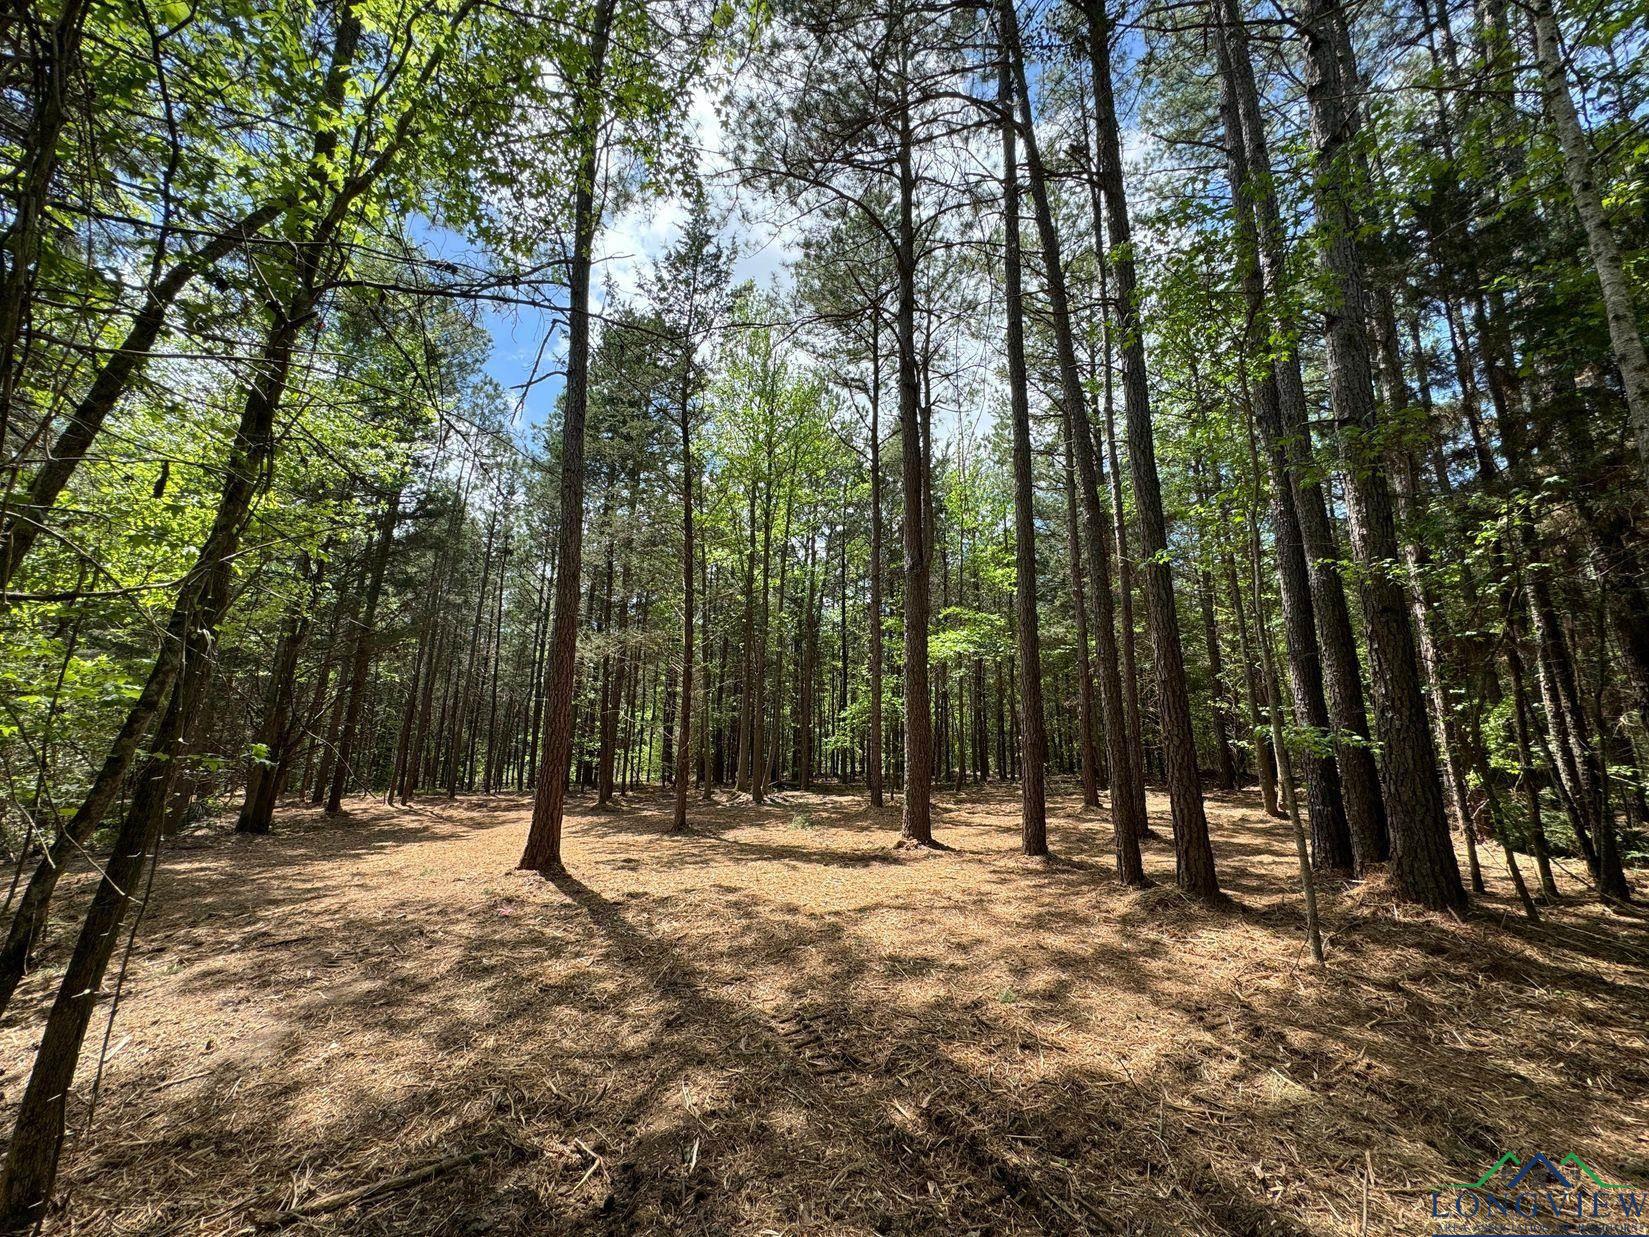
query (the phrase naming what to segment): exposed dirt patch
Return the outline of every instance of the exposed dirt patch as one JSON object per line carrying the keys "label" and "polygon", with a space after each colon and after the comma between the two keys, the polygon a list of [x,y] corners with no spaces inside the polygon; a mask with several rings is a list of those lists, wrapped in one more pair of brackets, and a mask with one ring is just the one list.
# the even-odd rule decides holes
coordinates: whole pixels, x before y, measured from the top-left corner
{"label": "exposed dirt patch", "polygon": [[[1492,891],[1466,924],[1394,908],[1375,885],[1324,894],[1329,970],[1309,966],[1290,835],[1246,796],[1211,796],[1209,808],[1229,909],[1204,911],[1162,885],[1134,894],[1113,884],[1109,823],[1062,786],[1050,806],[1053,861],[1029,862],[1017,853],[1017,790],[993,787],[939,800],[934,828],[949,850],[897,852],[897,812],[869,813],[856,795],[779,793],[770,804],[695,805],[693,833],[668,837],[669,801],[651,795],[601,814],[574,800],[567,827],[568,876],[551,881],[515,871],[531,804],[515,798],[422,802],[401,810],[355,801],[345,822],[288,810],[271,838],[191,837],[168,853],[131,963],[90,1136],[84,1132],[100,1043],[89,1044],[73,1103],[59,1233],[232,1233],[337,1192],[463,1155],[427,1179],[314,1218],[284,1217],[287,1233],[862,1233],[1409,1234],[1431,1231],[1428,1186],[1477,1178],[1502,1151],[1577,1153],[1618,1181],[1649,1185],[1649,932],[1584,900],[1573,873],[1540,927],[1523,924],[1498,861],[1486,854]],[[29,980],[0,1039],[0,1089],[15,1102],[54,976],[49,965]],[[1147,871],[1172,881],[1166,802],[1154,794]]]}

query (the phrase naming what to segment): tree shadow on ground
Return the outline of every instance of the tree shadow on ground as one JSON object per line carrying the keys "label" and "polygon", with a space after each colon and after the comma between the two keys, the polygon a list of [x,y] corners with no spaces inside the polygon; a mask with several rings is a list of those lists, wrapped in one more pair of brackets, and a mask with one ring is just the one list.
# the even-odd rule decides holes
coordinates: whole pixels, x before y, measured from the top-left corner
{"label": "tree shadow on ground", "polygon": [[[1426,1185],[1475,1177],[1504,1149],[1576,1151],[1626,1181],[1649,1173],[1622,1118],[1649,1088],[1643,1007],[1618,997],[1649,978],[1637,949],[1578,901],[1541,926],[1396,915],[1367,888],[1324,894],[1332,967],[1319,975],[1306,963],[1291,838],[1255,811],[1221,801],[1211,821],[1226,883],[1244,892],[1237,907],[1210,911],[1173,891],[1171,848],[1148,848],[1156,887],[1140,894],[1113,884],[1108,822],[1078,816],[1075,793],[1057,786],[1052,807],[1056,863],[1031,863],[1017,853],[1016,792],[991,786],[943,816],[957,851],[907,858],[891,851],[896,815],[869,816],[843,795],[700,810],[688,838],[658,837],[669,801],[654,795],[598,816],[576,801],[568,823],[568,876],[514,872],[530,804],[464,800],[192,852],[163,871],[133,967],[92,1135],[71,1145],[65,1172],[76,1233],[224,1229],[325,1191],[386,1178],[435,1157],[479,1149],[480,1158],[417,1186],[292,1230],[379,1233],[722,1232],[1355,1234],[1413,1232],[1422,1226]],[[19,1029],[1,1039],[6,1082],[19,1076],[29,1041]],[[87,1115],[84,1089],[70,1107],[77,1136]]]}

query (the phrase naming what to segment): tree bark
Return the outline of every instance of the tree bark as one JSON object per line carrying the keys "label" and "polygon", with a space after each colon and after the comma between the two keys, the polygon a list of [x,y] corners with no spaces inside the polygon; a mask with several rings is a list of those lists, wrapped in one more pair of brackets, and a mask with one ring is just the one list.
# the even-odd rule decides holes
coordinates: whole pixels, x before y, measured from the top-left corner
{"label": "tree bark", "polygon": [[366,692],[366,681],[371,660],[377,609],[381,595],[383,579],[399,512],[399,488],[387,498],[371,557],[366,595],[354,642],[347,705],[325,809],[327,816],[336,815],[342,811],[342,799],[347,783],[355,772],[353,760]]}
{"label": "tree bark", "polygon": [[[932,548],[927,524],[926,477],[922,432],[915,319],[916,291],[915,181],[911,108],[907,83],[897,123],[898,222],[895,261],[897,272],[896,330],[898,350],[898,398],[901,444],[905,604],[904,627],[904,792],[901,843],[925,847],[932,844],[931,795],[934,762],[932,704],[929,682],[930,565]],[[908,33],[900,16],[901,60],[908,56]]]}
{"label": "tree bark", "polygon": [[675,756],[675,794],[671,827],[671,833],[687,832],[687,803],[692,781],[692,713],[694,682],[694,659],[695,555],[693,499],[693,467],[689,387],[692,364],[690,355],[683,364],[686,371],[679,411],[683,476],[682,519],[683,538],[682,565],[684,592],[683,615],[683,654],[681,676],[679,727]]}
{"label": "tree bark", "polygon": [[[273,307],[256,378],[247,394],[228,457],[214,521],[177,598],[144,697],[163,697],[167,704],[111,857],[107,862],[47,1022],[0,1176],[0,1231],[23,1233],[39,1223],[53,1186],[62,1139],[67,1096],[104,973],[161,827],[175,763],[174,750],[181,741],[193,701],[189,684],[203,685],[208,651],[229,602],[229,569],[255,500],[270,478],[276,443],[274,420],[286,388],[297,344],[322,292],[321,261],[332,235],[324,222],[297,251],[292,300]],[[0,973],[9,1000],[30,944],[45,921],[51,891],[72,847],[79,850],[102,817],[114,785],[101,792],[95,787],[59,841],[70,844],[41,864],[15,914]],[[341,15],[328,82],[329,94],[342,90],[342,76],[360,35],[359,17],[346,5]],[[124,771],[145,729],[132,711],[101,772]],[[337,140],[335,134],[317,138],[317,161],[329,155]]]}
{"label": "tree bark", "polygon": [[872,378],[870,388],[869,465],[870,479],[870,530],[868,600],[869,675],[870,680],[869,725],[866,755],[866,778],[870,806],[882,808],[884,795],[883,782],[883,538],[880,421],[880,308],[878,304],[872,342]]}
{"label": "tree bark", "polygon": [[1063,434],[1063,465],[1067,526],[1067,544],[1076,651],[1080,764],[1084,808],[1099,807],[1100,770],[1095,731],[1095,694],[1090,652],[1090,637],[1079,522],[1080,516],[1077,498],[1073,451],[1070,433]]}
{"label": "tree bark", "polygon": [[[1312,454],[1308,407],[1290,318],[1284,230],[1271,177],[1269,143],[1255,83],[1245,23],[1234,0],[1219,0],[1222,19],[1217,30],[1227,134],[1227,169],[1233,185],[1243,185],[1238,236],[1250,254],[1244,293],[1250,307],[1250,341],[1257,356],[1269,356],[1270,385],[1257,391],[1256,408],[1278,499],[1291,509],[1289,536],[1301,544],[1310,600],[1283,597],[1285,625],[1291,609],[1308,624],[1288,646],[1292,682],[1297,655],[1314,664],[1300,667],[1306,692],[1316,697],[1300,715],[1333,740],[1336,765],[1325,773],[1326,755],[1307,753],[1305,761],[1316,864],[1327,871],[1385,861],[1389,854],[1386,823],[1372,751],[1356,643],[1339,566],[1340,553]],[[1268,339],[1275,334],[1286,342],[1274,351]]]}
{"label": "tree bark", "polygon": [[133,320],[122,343],[103,364],[50,447],[45,460],[31,477],[23,500],[5,514],[0,530],[0,595],[5,591],[46,524],[49,512],[90,449],[109,413],[116,407],[147,358],[164,325],[167,312],[191,280],[209,270],[280,215],[285,205],[271,204],[253,210],[231,228],[213,237],[196,253],[178,260],[164,276],[147,287],[144,306]]}
{"label": "tree bark", "polygon": [[1059,238],[1054,223],[1032,111],[1016,15],[1011,0],[1001,0],[1002,38],[1012,62],[1026,172],[1042,254],[1045,282],[1055,340],[1067,437],[1073,446],[1084,509],[1090,572],[1094,593],[1096,647],[1100,658],[1099,677],[1109,767],[1118,879],[1123,885],[1138,887],[1146,883],[1138,843],[1145,826],[1144,789],[1131,745],[1138,744],[1138,735],[1127,733],[1117,653],[1115,619],[1111,596],[1112,574],[1105,508],[1100,499],[1093,436],[1078,365]]}
{"label": "tree bark", "polygon": [[1571,95],[1552,0],[1534,0],[1533,11],[1536,52],[1546,110],[1562,156],[1563,175],[1586,235],[1588,250],[1601,292],[1612,350],[1619,370],[1637,446],[1642,483],[1649,484],[1649,361],[1638,325],[1631,289],[1619,243],[1605,210],[1588,142]]}
{"label": "tree bark", "polygon": [[556,588],[546,700],[546,719],[543,757],[536,786],[533,818],[519,868],[550,874],[562,869],[561,840],[567,778],[571,759],[573,692],[577,653],[584,495],[585,424],[588,406],[590,324],[589,299],[593,246],[600,219],[595,197],[602,109],[600,99],[614,0],[598,0],[590,37],[590,55],[584,85],[576,102],[583,114],[577,120],[578,140],[581,144],[574,196],[574,230],[569,276],[568,372],[564,391]]}
{"label": "tree bark", "polygon": [[297,666],[300,653],[306,641],[319,588],[320,568],[311,568],[306,555],[299,576],[309,585],[307,599],[293,599],[288,605],[271,665],[258,737],[265,754],[251,762],[235,832],[265,835],[271,830],[273,811],[295,739],[291,720],[292,706],[297,687]]}
{"label": "tree bark", "polygon": [[1002,112],[1003,185],[1005,252],[1004,267],[1007,359],[1012,430],[1012,463],[1014,486],[1016,647],[1021,666],[1020,687],[1022,774],[1021,781],[1022,845],[1025,855],[1040,856],[1048,854],[1044,775],[1046,756],[1037,591],[1035,505],[1023,320],[1019,189],[1015,123],[1013,117],[1013,77],[1005,47],[999,69],[998,104]]}
{"label": "tree bark", "polygon": [[1131,229],[1122,175],[1120,134],[1111,93],[1109,22],[1102,0],[1083,0],[1088,23],[1086,33],[1096,99],[1096,130],[1099,142],[1098,168],[1107,216],[1107,239],[1113,254],[1129,460],[1140,541],[1142,585],[1152,639],[1165,767],[1174,826],[1177,882],[1184,891],[1206,900],[1218,897],[1219,889],[1203,803],[1168,550],[1166,527],[1155,456],[1142,323],[1139,312]]}
{"label": "tree bark", "polygon": [[1314,184],[1327,298],[1325,317],[1330,393],[1346,461],[1348,506],[1369,642],[1378,734],[1385,757],[1381,772],[1391,830],[1393,879],[1399,894],[1435,909],[1464,911],[1465,899],[1444,810],[1437,762],[1422,692],[1414,634],[1403,590],[1389,571],[1399,554],[1390,489],[1377,446],[1379,429],[1366,329],[1368,314],[1348,149],[1355,138],[1355,111],[1348,106],[1333,26],[1332,0],[1305,0],[1300,11],[1307,65],[1307,95],[1317,166]]}

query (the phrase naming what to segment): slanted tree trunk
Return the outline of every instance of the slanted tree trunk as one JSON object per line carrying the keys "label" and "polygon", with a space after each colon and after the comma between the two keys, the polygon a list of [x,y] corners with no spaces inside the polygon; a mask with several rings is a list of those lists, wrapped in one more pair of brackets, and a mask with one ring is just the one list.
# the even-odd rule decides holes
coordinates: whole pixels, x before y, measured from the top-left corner
{"label": "slanted tree trunk", "polygon": [[[0,957],[0,1013],[6,1008],[23,974],[29,953],[45,926],[57,879],[72,856],[81,851],[106,814],[152,727],[170,704],[192,630],[211,636],[222,613],[208,610],[197,616],[217,567],[235,553],[254,498],[267,481],[275,450],[273,419],[284,395],[300,334],[324,292],[323,260],[339,225],[336,212],[324,216],[296,251],[290,299],[273,305],[254,380],[248,391],[230,450],[215,518],[179,594],[148,679],[129,711],[85,797],[33,874],[17,904]],[[44,1086],[36,1094],[33,1081],[19,1111],[18,1128],[30,1135],[14,1134],[0,1183],[0,1231],[33,1227],[50,1195],[61,1136],[64,1096],[76,1062],[97,982],[85,990],[63,988],[58,1001],[66,1007],[55,1036],[49,1025],[40,1056],[53,1058]],[[340,101],[361,34],[360,17],[346,0],[338,15],[323,97]],[[120,885],[114,923],[103,941],[82,940],[99,974],[111,951],[130,887]],[[338,134],[321,130],[314,137],[312,168],[324,165],[336,153]],[[164,810],[166,786],[161,785],[159,812]],[[312,179],[316,186],[331,184],[323,175]],[[21,275],[14,266],[7,278]]]}
{"label": "slanted tree trunk", "polygon": [[[8,218],[0,235],[0,451],[11,448],[12,418],[21,372],[21,349],[28,326],[59,161],[62,132],[75,106],[71,84],[82,71],[81,54],[87,13],[93,6],[83,0],[67,0],[56,14],[30,5],[8,15],[8,43],[26,29],[31,38],[11,44],[14,49],[34,44],[25,54],[14,55],[26,68],[8,73],[9,106],[19,92],[29,118],[23,131],[20,155],[14,168],[8,170]],[[8,546],[3,557],[13,559]]]}
{"label": "slanted tree trunk", "polygon": [[1536,54],[1546,112],[1561,153],[1564,179],[1586,234],[1588,251],[1601,292],[1612,350],[1621,377],[1637,447],[1642,481],[1649,485],[1649,365],[1620,246],[1604,207],[1590,148],[1571,95],[1552,0],[1534,0],[1533,9]]}
{"label": "slanted tree trunk", "polygon": [[46,458],[30,479],[22,499],[5,511],[0,528],[0,595],[4,592],[45,526],[48,513],[88,453],[107,418],[131,386],[160,335],[170,308],[192,279],[209,271],[281,214],[285,204],[275,203],[256,207],[232,227],[212,237],[197,252],[176,261],[164,276],[147,286],[144,305],[133,320],[123,341],[106,359],[47,451]]}
{"label": "slanted tree trunk", "polygon": [[[109,857],[102,864],[102,875],[51,1010],[22,1101],[0,1181],[0,1232],[31,1232],[42,1217],[55,1176],[64,1134],[67,1098],[103,978],[129,904],[141,895],[143,876],[153,860],[191,706],[199,705],[198,688],[209,671],[207,647],[199,631],[190,629],[184,637],[191,644],[146,758],[135,779],[135,789]],[[225,582],[212,591],[227,594],[226,570],[213,569]]]}
{"label": "slanted tree trunk", "polygon": [[[230,449],[214,520],[179,594],[142,699],[166,703],[134,794],[97,888],[48,1019],[0,1175],[0,1232],[27,1232],[41,1220],[52,1189],[63,1139],[66,1102],[87,1028],[129,904],[137,896],[163,821],[178,749],[209,669],[207,653],[230,599],[229,570],[256,497],[268,482],[275,453],[275,417],[285,392],[298,342],[323,290],[322,260],[333,234],[324,222],[297,251],[291,299],[273,307],[254,381],[246,397]],[[43,925],[55,879],[71,853],[67,847],[40,865],[15,914],[0,973],[9,999],[31,942]],[[106,789],[95,786],[59,840],[79,850],[100,820],[147,726],[134,706],[98,777],[118,772]],[[328,97],[338,98],[361,31],[358,15],[347,4],[340,14],[327,86]],[[336,134],[321,134],[316,141],[317,166],[336,150]]]}

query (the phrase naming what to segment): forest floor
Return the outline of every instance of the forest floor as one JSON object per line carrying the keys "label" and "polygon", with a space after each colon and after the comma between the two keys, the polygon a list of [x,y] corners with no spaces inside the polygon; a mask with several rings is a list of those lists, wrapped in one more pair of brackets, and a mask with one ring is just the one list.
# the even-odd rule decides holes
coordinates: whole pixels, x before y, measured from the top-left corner
{"label": "forest floor", "polygon": [[[1540,926],[1522,921],[1498,857],[1485,854],[1490,891],[1465,923],[1396,907],[1377,882],[1323,894],[1329,967],[1316,973],[1305,950],[1292,836],[1248,795],[1209,797],[1214,842],[1230,905],[1205,910],[1175,893],[1165,799],[1152,794],[1151,891],[1114,885],[1108,822],[1061,784],[1050,803],[1051,862],[1019,855],[1017,790],[998,786],[938,799],[934,825],[949,850],[895,851],[898,811],[869,812],[858,794],[779,792],[769,804],[695,804],[692,835],[665,837],[669,800],[649,793],[608,812],[574,799],[565,835],[569,875],[553,881],[515,871],[531,806],[522,797],[431,800],[398,809],[356,800],[341,821],[285,809],[268,839],[236,838],[223,824],[180,838],[167,854],[130,961],[89,1134],[88,1105],[104,1028],[97,1022],[72,1103],[55,1233],[228,1233],[278,1227],[292,1234],[851,1233],[1413,1234],[1474,1227],[1432,1218],[1432,1186],[1478,1179],[1503,1152],[1581,1155],[1606,1180],[1649,1188],[1649,931],[1586,900],[1572,864]],[[55,972],[47,965],[28,980],[0,1037],[0,1086],[8,1109],[20,1092]],[[77,915],[90,882],[83,877],[58,912]],[[340,1191],[390,1185],[351,1204]],[[47,961],[63,960],[62,920]]]}

